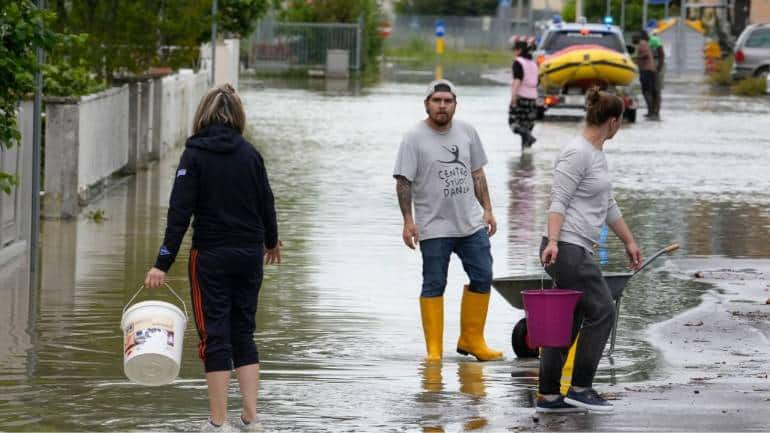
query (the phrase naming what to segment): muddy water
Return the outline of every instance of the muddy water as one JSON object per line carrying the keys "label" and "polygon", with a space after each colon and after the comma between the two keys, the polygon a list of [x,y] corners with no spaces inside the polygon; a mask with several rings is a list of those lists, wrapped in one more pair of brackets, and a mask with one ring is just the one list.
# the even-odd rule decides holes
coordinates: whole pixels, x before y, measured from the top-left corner
{"label": "muddy water", "polygon": [[[336,431],[448,431],[511,428],[514,416],[531,411],[537,363],[514,358],[510,344],[510,329],[524,314],[493,293],[487,328],[488,344],[505,351],[506,361],[478,364],[453,353],[458,331],[460,290],[465,278],[458,261],[451,264],[446,298],[445,361],[440,368],[424,366],[420,361],[424,351],[418,304],[421,259],[400,242],[401,222],[390,174],[401,134],[424,115],[421,104],[422,84],[385,83],[369,88],[310,83],[246,83],[242,91],[249,118],[249,134],[265,158],[278,203],[281,238],[285,241],[284,265],[268,269],[260,300],[256,338],[261,352],[263,375],[260,410],[264,425],[271,430]],[[195,355],[197,338],[192,325],[187,328],[181,379],[171,386],[151,389],[129,384],[122,373],[120,317],[122,308],[155,258],[178,151],[150,169],[120,184],[86,210],[105,210],[106,220],[44,221],[40,285],[31,292],[25,288],[22,260],[0,270],[4,301],[0,317],[0,430],[192,430],[206,418],[207,404],[201,366]],[[669,86],[664,96],[663,121],[629,124],[606,147],[618,201],[642,248],[649,253],[672,242],[680,243],[682,255],[766,256],[770,239],[766,166],[770,164],[770,140],[766,133],[770,102],[708,95],[701,86]],[[476,125],[490,160],[487,170],[499,232],[492,240],[495,275],[539,272],[536,254],[544,221],[553,161],[560,145],[577,133],[578,121],[566,119],[537,124],[538,143],[524,154],[506,125],[506,86],[462,86],[457,116]],[[665,376],[661,359],[641,335],[646,326],[695,305],[706,287],[672,277],[663,258],[629,282],[624,296],[615,355],[602,361],[596,382],[610,384]],[[598,255],[606,270],[621,270],[625,264],[621,245],[611,234]],[[172,284],[186,293],[186,257],[182,254],[169,276]],[[238,404],[233,386],[233,411]]]}

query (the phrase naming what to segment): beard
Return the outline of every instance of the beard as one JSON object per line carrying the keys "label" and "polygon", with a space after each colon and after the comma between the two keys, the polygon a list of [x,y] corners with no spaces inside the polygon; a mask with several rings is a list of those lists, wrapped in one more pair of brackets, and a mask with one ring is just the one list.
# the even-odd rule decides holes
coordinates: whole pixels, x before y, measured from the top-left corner
{"label": "beard", "polygon": [[447,112],[438,112],[434,113],[429,113],[430,118],[433,123],[439,126],[444,126],[450,123],[453,117],[453,113]]}

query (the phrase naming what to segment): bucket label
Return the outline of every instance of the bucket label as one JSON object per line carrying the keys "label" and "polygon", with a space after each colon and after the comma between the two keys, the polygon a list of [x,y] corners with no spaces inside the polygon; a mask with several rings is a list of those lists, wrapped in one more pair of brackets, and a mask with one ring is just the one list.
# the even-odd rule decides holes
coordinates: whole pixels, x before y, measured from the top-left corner
{"label": "bucket label", "polygon": [[149,319],[142,319],[129,323],[125,332],[124,345],[124,355],[128,357],[146,352],[156,352],[159,350],[168,352],[172,352],[175,345],[175,340],[174,323],[173,319],[166,317],[156,317]]}

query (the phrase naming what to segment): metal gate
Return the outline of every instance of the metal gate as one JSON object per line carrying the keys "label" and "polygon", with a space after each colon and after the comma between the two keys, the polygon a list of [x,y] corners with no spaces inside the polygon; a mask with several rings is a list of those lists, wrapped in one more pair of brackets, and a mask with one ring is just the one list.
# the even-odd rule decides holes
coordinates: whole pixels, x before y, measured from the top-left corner
{"label": "metal gate", "polygon": [[325,67],[328,50],[347,50],[349,57],[350,70],[360,70],[361,62],[362,25],[358,23],[313,23],[279,22],[270,16],[259,21],[255,33],[248,39],[248,67],[258,71],[303,68],[309,69]]}

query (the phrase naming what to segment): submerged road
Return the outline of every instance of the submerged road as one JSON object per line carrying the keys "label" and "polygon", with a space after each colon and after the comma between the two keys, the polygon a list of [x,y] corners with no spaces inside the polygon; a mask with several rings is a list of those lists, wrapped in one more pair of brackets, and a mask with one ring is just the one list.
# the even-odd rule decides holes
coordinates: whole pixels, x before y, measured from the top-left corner
{"label": "submerged road", "polygon": [[[420,257],[401,243],[401,222],[391,172],[402,133],[424,116],[421,84],[385,83],[366,89],[328,88],[322,84],[244,83],[241,91],[248,115],[248,133],[264,156],[277,201],[280,234],[285,246],[282,266],[268,268],[260,299],[256,338],[263,363],[259,414],[268,431],[489,431],[547,429],[584,430],[634,430],[645,425],[687,430],[685,404],[675,405],[693,391],[674,387],[670,424],[644,424],[645,412],[633,403],[645,399],[623,389],[678,380],[649,328],[699,304],[712,287],[686,277],[690,269],[663,258],[634,278],[625,291],[614,358],[601,360],[597,389],[618,394],[617,412],[607,417],[584,416],[578,420],[532,420],[537,361],[516,359],[510,345],[511,328],[524,315],[493,292],[486,333],[489,346],[505,351],[505,361],[478,364],[453,352],[459,325],[459,303],[464,274],[458,260],[452,261],[445,301],[445,359],[441,368],[423,366],[424,347],[419,315]],[[104,210],[106,220],[44,221],[40,287],[30,293],[19,277],[23,262],[2,271],[4,301],[0,314],[0,430],[195,430],[206,417],[207,403],[194,326],[187,325],[181,379],[171,386],[147,388],[129,384],[122,372],[120,317],[123,307],[153,261],[161,239],[169,191],[180,150],[116,188],[85,210]],[[640,245],[648,253],[675,241],[682,246],[678,256],[766,257],[770,243],[770,192],[767,188],[770,145],[767,126],[770,110],[768,100],[709,95],[706,87],[686,84],[666,87],[661,121],[626,125],[606,149],[619,204]],[[545,220],[553,160],[560,146],[578,132],[577,120],[540,121],[535,128],[538,143],[524,154],[506,124],[508,89],[504,86],[460,86],[457,116],[476,126],[490,159],[486,170],[499,230],[492,240],[495,276],[539,272],[537,249]],[[626,265],[621,243],[611,234],[598,256],[606,270],[619,271]],[[170,275],[171,284],[186,293],[186,254],[181,254]],[[737,417],[735,429],[761,430],[767,420]]]}

